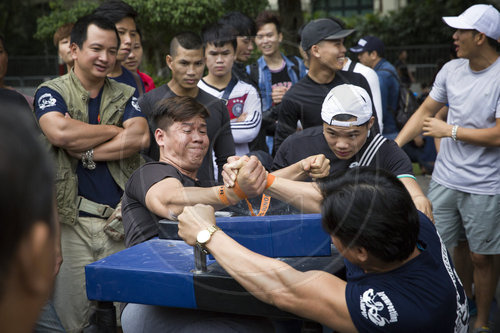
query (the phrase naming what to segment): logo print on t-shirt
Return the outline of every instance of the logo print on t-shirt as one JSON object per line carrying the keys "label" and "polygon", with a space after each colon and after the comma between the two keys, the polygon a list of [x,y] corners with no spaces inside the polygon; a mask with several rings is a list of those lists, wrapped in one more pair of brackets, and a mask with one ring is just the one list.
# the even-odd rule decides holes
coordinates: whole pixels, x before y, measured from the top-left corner
{"label": "logo print on t-shirt", "polygon": [[140,107],[138,103],[138,99],[136,97],[132,97],[131,104],[134,108],[136,111],[141,112],[141,111]]}
{"label": "logo print on t-shirt", "polygon": [[238,118],[243,113],[244,105],[245,102],[248,94],[238,97],[229,99],[227,104],[227,108],[230,114],[230,119]]}
{"label": "logo print on t-shirt", "polygon": [[38,100],[38,107],[42,110],[43,110],[48,107],[52,107],[56,105],[56,99],[49,93],[44,93]]}
{"label": "logo print on t-shirt", "polygon": [[[360,298],[360,304],[361,314],[367,319],[371,320],[375,324],[382,327],[389,323],[397,322],[398,314],[391,301],[386,295],[383,291],[375,293],[373,289],[367,289]],[[387,313],[389,318],[386,317]]]}

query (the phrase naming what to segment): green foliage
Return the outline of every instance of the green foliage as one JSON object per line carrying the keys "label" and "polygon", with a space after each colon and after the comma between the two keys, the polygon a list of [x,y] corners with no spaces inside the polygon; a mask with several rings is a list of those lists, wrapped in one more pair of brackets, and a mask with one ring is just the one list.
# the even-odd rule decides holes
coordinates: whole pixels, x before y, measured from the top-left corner
{"label": "green foliage", "polygon": [[[344,18],[347,26],[351,28],[355,28],[356,32],[350,40],[353,43],[363,36],[368,35],[375,35],[382,39],[386,45],[395,46],[411,45],[434,44],[445,44],[450,43],[453,29],[444,24],[442,20],[442,16],[453,16],[458,15],[470,6],[478,2],[471,0],[421,0],[417,1],[409,1],[408,5],[400,10],[391,12],[387,15],[375,14],[368,14]],[[482,3],[492,3],[492,1],[485,1]]]}
{"label": "green foliage", "polygon": [[40,40],[51,39],[57,28],[64,24],[74,22],[79,18],[93,11],[100,4],[96,1],[82,0],[72,3],[70,7],[66,6],[65,5],[63,0],[58,0],[54,1],[50,1],[49,4],[51,11],[49,15],[40,17],[37,20],[37,30],[34,37]]}

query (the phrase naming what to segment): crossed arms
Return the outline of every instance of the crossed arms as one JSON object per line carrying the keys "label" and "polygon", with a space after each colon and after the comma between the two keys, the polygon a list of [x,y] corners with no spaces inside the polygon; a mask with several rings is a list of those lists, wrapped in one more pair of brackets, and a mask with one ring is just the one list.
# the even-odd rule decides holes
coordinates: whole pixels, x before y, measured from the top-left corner
{"label": "crossed arms", "polygon": [[53,145],[64,149],[73,157],[80,159],[81,153],[90,149],[94,149],[94,161],[104,161],[117,160],[129,157],[149,145],[149,134],[148,125],[146,119],[141,117],[130,118],[123,122],[123,128],[114,125],[90,124],[70,118],[68,114],[64,115],[59,112],[55,111],[44,114],[39,121],[41,129]]}

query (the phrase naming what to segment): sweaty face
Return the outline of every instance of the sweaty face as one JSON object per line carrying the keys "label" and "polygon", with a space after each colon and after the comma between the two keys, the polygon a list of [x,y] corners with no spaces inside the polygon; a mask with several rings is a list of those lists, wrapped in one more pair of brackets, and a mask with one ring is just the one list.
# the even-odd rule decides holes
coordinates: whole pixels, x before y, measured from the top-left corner
{"label": "sweaty face", "polygon": [[116,28],[118,31],[120,38],[120,48],[118,52],[117,59],[118,61],[122,62],[126,60],[128,56],[132,49],[132,45],[133,45],[136,39],[137,35],[137,30],[135,22],[132,18],[126,17],[121,20],[115,24]]}
{"label": "sweaty face", "polygon": [[228,74],[231,70],[235,59],[233,46],[229,43],[224,44],[222,47],[217,47],[213,44],[207,43],[205,51],[205,57],[207,68],[210,74],[220,77]]}
{"label": "sweaty face", "polygon": [[58,54],[65,64],[68,65],[72,66],[73,64],[73,60],[71,56],[70,39],[69,35],[68,37],[62,38],[58,43]]}
{"label": "sweaty face", "polygon": [[338,39],[334,40],[324,40],[317,44],[317,53],[319,62],[328,68],[334,71],[340,71],[343,67],[345,61],[345,57],[346,49],[343,43],[344,39]]}
{"label": "sweaty face", "polygon": [[323,134],[330,148],[337,158],[344,160],[347,160],[354,156],[362,147],[365,143],[367,139],[369,129],[373,124],[373,117],[367,125],[349,127],[345,127],[333,125],[323,124]]}
{"label": "sweaty face", "polygon": [[253,49],[254,49],[253,42],[252,38],[248,36],[239,36],[238,35],[237,40],[236,60],[243,63],[247,61],[250,57]]}
{"label": "sweaty face", "polygon": [[88,27],[86,40],[83,44],[81,50],[74,42],[71,46],[72,57],[75,62],[75,71],[79,74],[91,80],[95,80],[97,78],[104,78],[113,68],[115,64],[118,50],[118,41],[115,32],[112,30],[104,30],[92,24]]}
{"label": "sweaty face", "polygon": [[160,136],[156,132],[156,138],[161,150],[161,153],[165,159],[184,170],[191,172],[196,172],[201,165],[209,145],[209,140],[207,134],[207,128],[206,121],[202,118],[198,116],[185,121],[179,122],[175,122],[165,131],[157,129],[163,132]]}
{"label": "sweaty face", "polygon": [[167,64],[172,73],[172,80],[182,89],[186,91],[197,88],[197,85],[203,74],[204,67],[203,54],[203,49],[191,50],[186,49],[179,45],[177,48],[175,56],[167,55]]}
{"label": "sweaty face", "polygon": [[0,80],[2,80],[5,76],[7,71],[8,63],[8,56],[7,52],[4,47],[3,42],[0,41]]}
{"label": "sweaty face", "polygon": [[132,49],[129,55],[123,64],[128,70],[135,72],[139,68],[142,58],[143,53],[143,49],[139,38],[137,38],[137,39],[133,44]]}
{"label": "sweaty face", "polygon": [[260,28],[257,33],[255,40],[256,45],[263,55],[268,56],[274,55],[277,52],[279,52],[279,47],[282,40],[282,34],[277,31],[275,24],[271,23],[267,23]]}

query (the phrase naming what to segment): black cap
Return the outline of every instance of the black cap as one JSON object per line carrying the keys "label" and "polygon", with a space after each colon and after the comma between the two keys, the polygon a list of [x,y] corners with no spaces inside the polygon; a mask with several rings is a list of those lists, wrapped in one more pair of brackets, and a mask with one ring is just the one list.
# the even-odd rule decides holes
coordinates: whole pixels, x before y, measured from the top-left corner
{"label": "black cap", "polygon": [[302,31],[301,38],[301,46],[304,50],[308,50],[314,45],[323,40],[331,40],[345,38],[351,34],[356,30],[352,29],[345,29],[337,22],[331,19],[327,18],[322,18],[311,21],[307,24]]}
{"label": "black cap", "polygon": [[379,38],[372,36],[365,36],[359,40],[357,45],[354,47],[350,48],[350,51],[354,53],[360,53],[366,51],[370,52],[375,51],[381,56],[383,56],[385,47],[384,48],[384,44]]}

